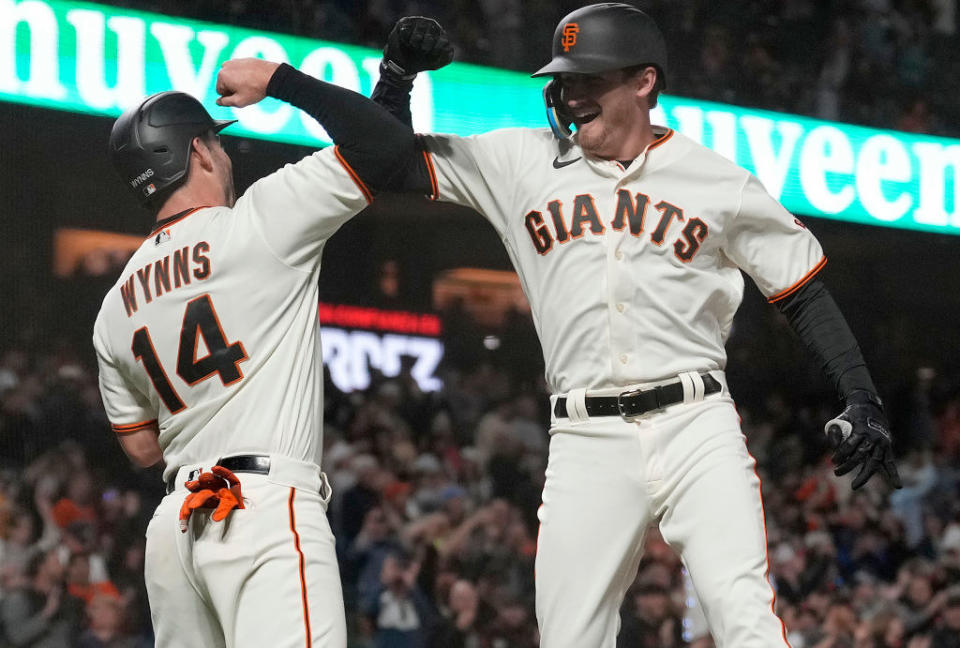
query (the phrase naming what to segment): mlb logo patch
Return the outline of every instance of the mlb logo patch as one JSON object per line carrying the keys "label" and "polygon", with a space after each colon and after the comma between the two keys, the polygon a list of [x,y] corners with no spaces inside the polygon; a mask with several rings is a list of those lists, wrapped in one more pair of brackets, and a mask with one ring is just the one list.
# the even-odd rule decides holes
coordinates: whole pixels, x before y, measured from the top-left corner
{"label": "mlb logo patch", "polygon": [[155,184],[151,183],[147,185],[143,188],[143,189],[145,196],[149,196],[156,192]]}
{"label": "mlb logo patch", "polygon": [[156,235],[155,240],[155,246],[158,246],[170,240],[171,236],[169,230],[162,230]]}

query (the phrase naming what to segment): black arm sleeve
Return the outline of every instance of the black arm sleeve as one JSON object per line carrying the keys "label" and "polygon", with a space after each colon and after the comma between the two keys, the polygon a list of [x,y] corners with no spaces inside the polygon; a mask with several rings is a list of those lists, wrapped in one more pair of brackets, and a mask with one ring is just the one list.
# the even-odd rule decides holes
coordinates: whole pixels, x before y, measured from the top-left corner
{"label": "black arm sleeve", "polygon": [[410,95],[413,85],[413,79],[403,79],[385,72],[381,64],[381,75],[371,95],[372,100],[382,106],[403,123],[412,129],[412,117],[410,107]]}
{"label": "black arm sleeve", "polygon": [[858,344],[844,317],[827,289],[820,280],[814,278],[791,296],[776,303],[793,329],[813,354],[827,377],[844,400],[854,390],[864,390],[876,394],[876,390]]}
{"label": "black arm sleeve", "polygon": [[302,110],[317,120],[324,128],[338,147],[341,155],[363,181],[372,188],[381,189],[391,183],[413,157],[415,140],[412,130],[375,103],[355,92],[321,81],[303,73],[286,64],[281,64],[271,78],[266,90],[266,95],[280,99]]}
{"label": "black arm sleeve", "polygon": [[[424,142],[418,138],[414,152],[406,157],[399,170],[383,188],[394,192],[427,195],[433,191],[430,172],[427,165]],[[410,109],[410,92],[412,91],[413,81],[393,77],[381,67],[381,76],[370,98],[383,107],[399,120],[412,129],[412,117]]]}

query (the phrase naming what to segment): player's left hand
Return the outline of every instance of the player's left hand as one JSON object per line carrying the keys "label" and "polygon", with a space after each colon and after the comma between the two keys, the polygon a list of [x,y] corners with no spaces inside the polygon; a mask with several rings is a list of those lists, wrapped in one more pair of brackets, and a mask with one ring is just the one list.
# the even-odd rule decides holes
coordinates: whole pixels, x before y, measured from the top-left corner
{"label": "player's left hand", "polygon": [[408,16],[400,19],[392,29],[383,52],[383,62],[386,67],[402,76],[412,75],[422,71],[439,69],[450,63],[453,58],[453,48],[442,26],[434,19],[421,16]]}
{"label": "player's left hand", "polygon": [[254,104],[265,98],[267,88],[271,78],[279,65],[278,63],[255,58],[231,59],[223,63],[217,77],[216,91],[220,96],[216,101],[217,105],[235,107],[243,107]]}
{"label": "player's left hand", "polygon": [[852,487],[855,491],[865,484],[876,472],[893,488],[902,488],[902,483],[893,456],[891,434],[879,397],[861,389],[851,393],[847,398],[844,412],[825,424],[825,432],[834,450],[832,458],[836,475],[842,476],[860,465],[860,469],[852,483]]}

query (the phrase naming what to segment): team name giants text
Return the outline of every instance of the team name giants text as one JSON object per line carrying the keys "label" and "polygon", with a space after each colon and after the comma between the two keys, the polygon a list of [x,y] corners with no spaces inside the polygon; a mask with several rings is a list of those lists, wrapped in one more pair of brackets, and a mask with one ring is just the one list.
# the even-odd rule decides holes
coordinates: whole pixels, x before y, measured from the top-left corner
{"label": "team name giants text", "polygon": [[[663,200],[653,204],[650,197],[642,193],[633,194],[625,189],[619,189],[614,216],[610,224],[613,229],[620,231],[627,227],[632,235],[637,237],[649,235],[651,242],[661,247],[669,235],[673,240],[672,246],[676,257],[684,263],[689,262],[698,251],[709,230],[707,224],[699,218],[686,218],[682,208]],[[589,194],[579,194],[574,197],[571,205],[565,205],[561,200],[551,200],[546,207],[546,218],[541,211],[532,210],[525,215],[525,226],[538,253],[544,256],[556,247],[582,237],[588,229],[594,236],[604,234],[605,226],[597,212],[593,196]]]}

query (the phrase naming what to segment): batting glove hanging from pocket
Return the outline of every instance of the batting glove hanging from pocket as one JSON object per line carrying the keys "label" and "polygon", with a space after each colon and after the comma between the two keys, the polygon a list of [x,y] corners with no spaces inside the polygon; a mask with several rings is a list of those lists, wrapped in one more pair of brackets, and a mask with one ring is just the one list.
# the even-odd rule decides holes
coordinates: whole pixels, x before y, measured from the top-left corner
{"label": "batting glove hanging from pocket", "polygon": [[893,488],[902,488],[902,483],[893,457],[892,439],[879,397],[867,391],[859,390],[853,392],[847,397],[844,412],[825,424],[825,432],[834,451],[832,458],[837,476],[845,475],[860,465],[860,469],[852,483],[852,487],[855,491],[865,484],[874,473],[879,473],[886,483]]}
{"label": "batting glove hanging from pocket", "polygon": [[197,508],[214,509],[212,518],[216,523],[226,518],[233,509],[244,509],[244,505],[239,480],[232,471],[218,465],[212,467],[210,472],[204,472],[195,480],[186,482],[185,486],[190,492],[186,497],[180,510],[179,521],[181,533],[187,531],[189,518]]}

